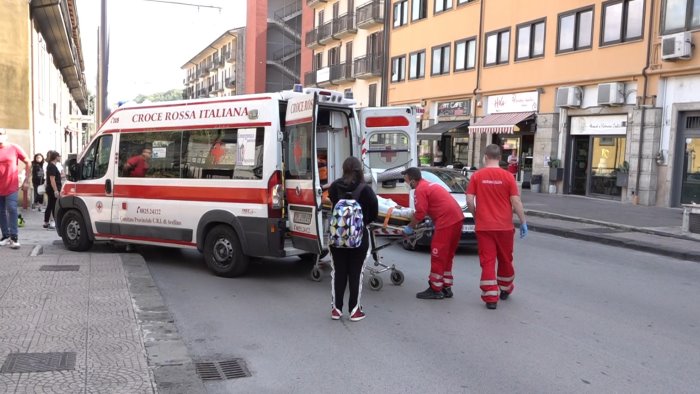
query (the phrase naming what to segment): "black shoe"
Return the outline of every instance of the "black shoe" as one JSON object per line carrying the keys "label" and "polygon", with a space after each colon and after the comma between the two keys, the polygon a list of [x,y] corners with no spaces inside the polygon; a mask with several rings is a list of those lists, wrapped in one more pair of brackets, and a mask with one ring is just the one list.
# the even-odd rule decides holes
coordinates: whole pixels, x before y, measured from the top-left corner
{"label": "black shoe", "polygon": [[433,289],[429,287],[429,288],[422,292],[416,293],[416,297],[420,299],[443,299],[445,296],[442,291],[436,292],[432,290]]}
{"label": "black shoe", "polygon": [[507,300],[509,297],[509,293],[505,291],[501,291],[499,296],[500,300]]}
{"label": "black shoe", "polygon": [[497,307],[497,303],[493,302],[494,303],[486,303],[486,305],[487,309],[491,310],[495,310]]}
{"label": "black shoe", "polygon": [[444,287],[442,290],[442,292],[444,296],[444,298],[451,298],[453,297],[453,293],[451,289],[451,287]]}

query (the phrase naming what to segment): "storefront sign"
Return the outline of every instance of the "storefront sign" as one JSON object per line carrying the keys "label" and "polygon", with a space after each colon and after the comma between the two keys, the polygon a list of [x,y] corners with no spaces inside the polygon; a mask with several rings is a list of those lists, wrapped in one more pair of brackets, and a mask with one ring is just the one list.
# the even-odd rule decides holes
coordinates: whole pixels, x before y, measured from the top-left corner
{"label": "storefront sign", "polygon": [[469,116],[471,107],[471,100],[464,100],[460,101],[443,102],[438,103],[438,110],[437,117],[448,117]]}
{"label": "storefront sign", "polygon": [[628,115],[604,115],[602,116],[579,116],[571,118],[571,135],[626,135],[627,131],[627,125]]}
{"label": "storefront sign", "polygon": [[527,112],[538,112],[539,96],[537,91],[532,92],[527,92],[503,95],[489,96],[487,100],[487,108],[489,114],[500,113]]}

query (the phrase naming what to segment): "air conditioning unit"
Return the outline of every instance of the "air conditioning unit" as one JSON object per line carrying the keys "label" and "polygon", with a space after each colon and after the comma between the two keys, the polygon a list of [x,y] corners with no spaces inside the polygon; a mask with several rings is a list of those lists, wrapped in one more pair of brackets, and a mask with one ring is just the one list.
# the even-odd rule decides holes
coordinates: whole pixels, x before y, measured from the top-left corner
{"label": "air conditioning unit", "polygon": [[556,102],[556,106],[559,107],[577,108],[581,106],[582,96],[581,92],[581,88],[577,86],[571,86],[567,87],[561,87],[557,89]]}
{"label": "air conditioning unit", "polygon": [[625,103],[625,84],[618,82],[611,83],[598,84],[598,105],[621,105]]}
{"label": "air conditioning unit", "polygon": [[691,58],[692,52],[692,40],[690,31],[664,36],[662,38],[662,59],[670,61],[679,60],[686,60]]}

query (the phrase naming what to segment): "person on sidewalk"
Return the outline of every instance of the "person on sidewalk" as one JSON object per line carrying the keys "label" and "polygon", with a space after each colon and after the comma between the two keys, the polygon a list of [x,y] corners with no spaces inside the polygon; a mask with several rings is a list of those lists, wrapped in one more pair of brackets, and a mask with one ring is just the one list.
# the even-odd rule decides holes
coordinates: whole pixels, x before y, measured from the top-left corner
{"label": "person on sidewalk", "polygon": [[31,167],[26,155],[22,148],[17,145],[8,142],[8,137],[6,129],[0,129],[0,224],[2,235],[0,239],[0,246],[9,245],[12,249],[17,249],[21,246],[18,240],[18,201],[19,177],[18,162],[22,161],[25,165],[26,174],[21,187],[24,191],[28,190],[29,183],[31,172]]}
{"label": "person on sidewalk", "polygon": [[40,213],[43,206],[44,194],[39,192],[40,186],[44,184],[44,192],[45,189],[44,156],[39,153],[35,154],[35,155],[31,165],[32,182],[34,194],[34,200],[32,206],[32,210],[38,210]]}
{"label": "person on sidewalk", "polygon": [[520,237],[524,238],[527,233],[527,226],[522,203],[519,194],[517,185],[511,173],[499,167],[499,163],[501,156],[501,148],[495,144],[486,146],[484,160],[485,167],[475,172],[472,176],[466,191],[468,208],[475,218],[477,238],[480,262],[482,270],[480,285],[482,292],[482,298],[488,309],[496,309],[498,300],[506,300],[513,291],[514,270],[513,261],[514,236],[513,211],[517,214],[520,222]]}
{"label": "person on sidewalk", "polygon": [[452,297],[453,276],[452,272],[453,260],[459,243],[464,217],[461,207],[448,191],[439,184],[434,184],[422,179],[421,171],[414,166],[402,172],[405,181],[414,191],[414,215],[412,220],[404,229],[404,234],[411,235],[416,225],[424,220],[426,216],[430,217],[434,226],[434,231],[431,243],[431,266],[429,278],[429,286],[425,291],[415,294],[418,299],[439,299]]}
{"label": "person on sidewalk", "polygon": [[60,194],[62,184],[61,179],[61,174],[56,164],[60,157],[59,153],[55,151],[50,151],[47,156],[47,162],[48,162],[46,174],[47,178],[46,193],[48,197],[48,202],[44,217],[44,223],[43,227],[47,229],[53,229],[54,227],[51,221],[54,214],[55,206]]}
{"label": "person on sidewalk", "polygon": [[370,236],[367,226],[376,219],[378,212],[378,200],[372,189],[364,182],[363,169],[361,162],[355,157],[350,156],[342,164],[343,176],[332,183],[329,189],[329,197],[334,208],[341,199],[351,198],[359,202],[362,211],[363,231],[362,239],[359,247],[329,247],[332,257],[331,285],[332,303],[331,318],[338,321],[342,316],[343,300],[346,287],[349,283],[349,291],[348,308],[351,321],[359,321],[365,317],[361,304],[362,275],[370,241]]}

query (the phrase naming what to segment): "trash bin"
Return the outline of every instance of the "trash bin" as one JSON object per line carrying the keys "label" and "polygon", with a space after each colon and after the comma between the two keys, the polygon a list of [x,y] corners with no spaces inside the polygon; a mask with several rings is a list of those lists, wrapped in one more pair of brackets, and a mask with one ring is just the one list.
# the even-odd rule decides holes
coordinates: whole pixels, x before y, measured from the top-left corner
{"label": "trash bin", "polygon": [[531,192],[536,193],[540,193],[542,180],[542,175],[532,175],[531,179],[530,180],[530,188]]}

